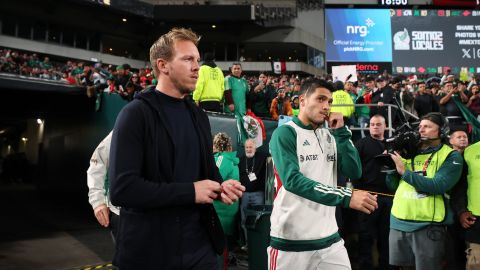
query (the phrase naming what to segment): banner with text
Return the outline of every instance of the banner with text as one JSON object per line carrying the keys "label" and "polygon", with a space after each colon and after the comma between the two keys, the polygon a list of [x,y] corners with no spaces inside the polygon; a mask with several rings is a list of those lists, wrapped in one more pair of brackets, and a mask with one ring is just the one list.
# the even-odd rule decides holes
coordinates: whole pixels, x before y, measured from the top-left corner
{"label": "banner with text", "polygon": [[462,70],[466,70],[471,73],[480,73],[480,11],[458,10],[399,10],[391,10],[391,16],[393,43],[393,73],[441,73],[447,69],[451,69],[452,72],[457,74]]}
{"label": "banner with text", "polygon": [[326,55],[327,61],[335,61],[392,62],[392,50],[390,10],[384,9],[326,9],[325,21],[326,33]]}
{"label": "banner with text", "polygon": [[332,67],[336,66],[349,65],[354,65],[357,73],[364,75],[377,75],[381,74],[385,72],[391,73],[392,69],[392,63],[390,62],[328,62],[327,65],[327,73],[332,74],[333,70],[332,71]]}

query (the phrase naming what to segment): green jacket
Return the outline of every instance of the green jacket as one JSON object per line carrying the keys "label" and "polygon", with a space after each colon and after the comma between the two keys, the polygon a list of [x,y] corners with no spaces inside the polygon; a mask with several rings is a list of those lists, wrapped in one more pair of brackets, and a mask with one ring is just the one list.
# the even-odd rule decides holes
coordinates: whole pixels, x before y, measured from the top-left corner
{"label": "green jacket", "polygon": [[[355,113],[357,117],[364,116],[370,117],[370,108],[367,106],[358,106],[360,107],[355,107]],[[358,105],[357,100],[360,98],[358,97],[362,97],[363,93],[365,90],[365,88],[362,88],[360,92],[359,90],[356,100],[356,102]],[[364,103],[363,101],[362,103]]]}
{"label": "green jacket", "polygon": [[[236,152],[216,152],[214,156],[216,164],[224,181],[231,179],[238,181],[240,180],[238,166],[239,160],[236,156]],[[235,221],[239,210],[239,203],[238,201],[231,205],[228,205],[216,199],[213,204],[216,211],[218,215],[224,231],[225,235],[233,235],[236,225]]]}

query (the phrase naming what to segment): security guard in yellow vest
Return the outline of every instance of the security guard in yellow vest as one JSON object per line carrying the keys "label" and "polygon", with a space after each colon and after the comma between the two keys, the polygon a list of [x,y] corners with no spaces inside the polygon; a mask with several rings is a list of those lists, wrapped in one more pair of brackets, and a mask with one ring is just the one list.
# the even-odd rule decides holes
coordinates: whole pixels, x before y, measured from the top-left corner
{"label": "security guard in yellow vest", "polygon": [[205,53],[204,58],[204,63],[200,68],[198,74],[198,78],[195,89],[193,93],[193,98],[197,105],[201,108],[207,111],[222,112],[221,102],[223,98],[224,94],[224,76],[222,70],[218,67],[214,61],[214,57],[212,53]]}
{"label": "security guard in yellow vest", "polygon": [[480,217],[480,195],[478,194],[480,190],[480,142],[478,142],[466,148],[464,152],[464,157],[466,165],[466,172],[460,181],[460,182],[452,195],[452,205],[459,218],[460,223],[465,230],[465,239],[467,243],[467,258],[466,269],[469,270],[480,269],[480,222],[475,221]]}
{"label": "security guard in yellow vest", "polygon": [[389,246],[390,250],[389,255],[390,264],[408,269],[427,270],[442,269],[442,263],[444,259],[447,236],[445,226],[453,223],[453,212],[450,208],[448,191],[457,183],[462,173],[463,159],[459,153],[442,143],[442,139],[446,139],[448,126],[444,117],[439,113],[430,113],[422,117],[419,127],[420,140],[417,155],[409,160],[403,159],[398,153],[390,154],[396,166],[396,172],[387,176],[387,184],[392,190],[396,190],[391,213],[390,226]]}
{"label": "security guard in yellow vest", "polygon": [[[354,103],[351,96],[350,97],[349,93],[344,90],[344,84],[340,81],[336,81],[334,85],[335,92],[332,93],[333,103],[332,101],[332,106],[330,110],[332,112],[341,112],[345,120],[349,119],[353,114],[355,111]],[[341,106],[334,106],[336,105],[343,105]],[[352,105],[350,106],[344,106],[346,105]]]}

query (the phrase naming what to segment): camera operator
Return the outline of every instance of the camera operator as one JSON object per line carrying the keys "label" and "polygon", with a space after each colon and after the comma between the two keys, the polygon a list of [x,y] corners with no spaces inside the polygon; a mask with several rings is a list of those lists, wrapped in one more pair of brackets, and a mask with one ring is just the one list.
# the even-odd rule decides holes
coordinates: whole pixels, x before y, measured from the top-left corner
{"label": "camera operator", "polygon": [[386,122],[384,116],[376,114],[370,120],[369,131],[369,135],[354,143],[358,151],[362,165],[362,175],[358,180],[354,180],[353,184],[355,188],[371,192],[382,193],[377,196],[378,209],[370,215],[358,212],[359,242],[358,246],[359,250],[359,269],[366,270],[374,269],[372,255],[372,248],[375,238],[377,243],[379,265],[379,269],[389,269],[388,251],[389,245],[389,227],[390,213],[393,201],[392,197],[381,195],[390,193],[386,185],[385,180],[386,175],[382,170],[382,165],[376,157],[386,150],[384,136],[386,128]]}
{"label": "camera operator", "polygon": [[444,117],[439,113],[432,112],[422,117],[419,127],[420,138],[416,155],[410,159],[404,159],[396,152],[390,155],[396,166],[396,172],[387,175],[387,184],[391,189],[396,190],[391,213],[389,244],[390,264],[411,269],[423,270],[430,269],[442,269],[442,265],[445,255],[445,246],[447,238],[446,225],[453,224],[453,213],[449,205],[448,192],[457,182],[462,174],[463,160],[462,155],[442,142],[448,135],[448,125]]}

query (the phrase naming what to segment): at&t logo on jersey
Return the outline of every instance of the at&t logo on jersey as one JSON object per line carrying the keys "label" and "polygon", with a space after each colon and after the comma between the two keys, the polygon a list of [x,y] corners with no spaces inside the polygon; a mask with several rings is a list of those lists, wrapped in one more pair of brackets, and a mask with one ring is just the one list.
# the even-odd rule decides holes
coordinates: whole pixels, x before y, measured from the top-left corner
{"label": "at&t logo on jersey", "polygon": [[301,163],[308,161],[314,161],[318,160],[318,155],[316,154],[312,154],[314,155],[301,155],[300,154],[299,159]]}

